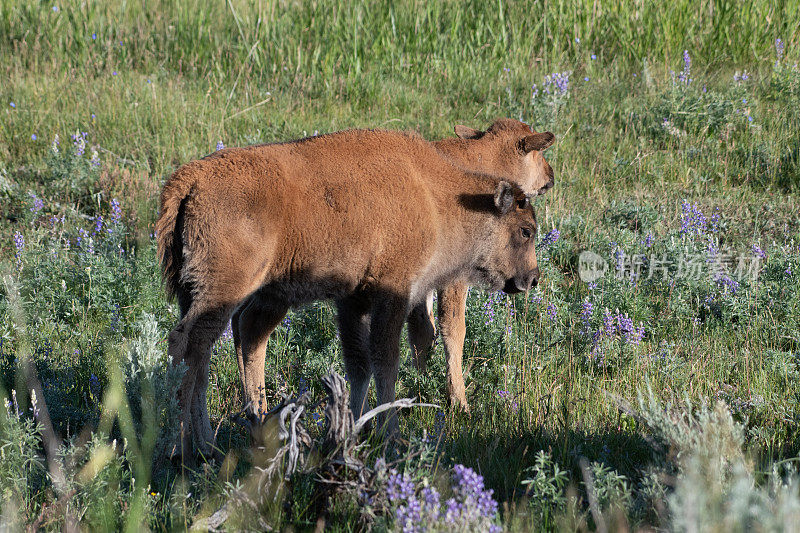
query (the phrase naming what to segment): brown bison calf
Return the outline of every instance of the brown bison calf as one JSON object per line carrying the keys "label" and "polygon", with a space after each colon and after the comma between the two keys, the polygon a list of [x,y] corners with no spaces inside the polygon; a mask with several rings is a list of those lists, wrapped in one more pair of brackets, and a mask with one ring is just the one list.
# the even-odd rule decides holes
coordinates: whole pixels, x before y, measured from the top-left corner
{"label": "brown bison calf", "polygon": [[[165,184],[157,228],[158,247],[168,292],[178,298],[182,319],[169,335],[169,353],[175,362],[185,361],[187,368],[179,391],[183,454],[197,446],[200,454],[210,454],[213,437],[205,403],[211,348],[233,313],[237,311],[238,343],[251,406],[258,410],[262,402],[265,343],[289,308],[322,298],[336,301],[346,370],[351,386],[351,406],[356,416],[364,409],[370,375],[375,376],[379,404],[393,401],[399,356],[399,335],[409,310],[436,288],[457,280],[512,292],[528,290],[538,277],[534,239],[536,223],[532,207],[520,186],[488,175],[466,172],[418,136],[391,132],[354,130],[286,143],[224,150],[180,167]],[[551,141],[545,134],[533,134],[513,149],[518,160]],[[392,432],[397,424],[392,412],[382,418]]]}

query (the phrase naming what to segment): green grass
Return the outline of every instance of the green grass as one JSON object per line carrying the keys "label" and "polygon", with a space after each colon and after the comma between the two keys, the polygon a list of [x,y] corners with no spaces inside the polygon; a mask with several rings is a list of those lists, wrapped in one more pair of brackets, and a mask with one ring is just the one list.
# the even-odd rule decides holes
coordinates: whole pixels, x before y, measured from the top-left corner
{"label": "green grass", "polygon": [[[7,523],[57,529],[70,519],[94,529],[182,529],[217,509],[253,471],[245,432],[227,420],[242,405],[231,341],[223,339],[215,348],[208,401],[227,465],[184,478],[163,457],[174,423],[169,407],[180,370],[168,366],[164,339],[175,321],[176,308],[163,297],[151,234],[160,185],[177,165],[213,151],[218,141],[232,147],[354,127],[413,129],[432,139],[449,135],[457,122],[480,128],[499,116],[512,116],[557,133],[557,144],[546,153],[556,173],[556,188],[536,202],[542,235],[556,227],[561,237],[538,252],[545,276],[535,295],[507,298],[471,290],[465,362],[471,415],[415,407],[404,414],[400,427],[409,438],[432,432],[443,437],[434,451],[415,441],[401,467],[441,487],[455,462],[479,469],[501,506],[502,524],[512,530],[595,528],[579,460],[586,457],[608,522],[688,529],[681,510],[696,501],[710,518],[702,527],[745,528],[753,516],[795,516],[762,504],[771,498],[797,502],[789,471],[800,453],[797,404],[800,297],[800,95],[798,2],[623,3],[615,6],[587,2],[217,3],[193,2],[57,4],[9,3],[0,4],[0,233],[3,288],[0,292],[0,362],[3,391],[16,390],[22,416],[11,407],[0,424],[2,517]],[[332,309],[323,302],[294,313],[267,347],[267,393],[271,405],[305,387],[321,399],[320,376],[332,366],[343,372]],[[754,243],[767,253],[757,282],[743,281],[734,295],[713,279],[681,279],[674,270],[665,279],[629,281],[608,276],[591,289],[578,278],[578,254],[588,248],[611,262],[615,251],[678,260],[687,253],[707,254],[708,245],[752,255]],[[313,475],[288,484],[282,502],[262,511],[272,524],[313,528],[320,510]],[[445,405],[444,355],[439,345],[424,376],[403,362],[397,395]],[[606,338],[600,358],[580,312],[586,300],[595,305],[587,325],[593,333],[603,327],[603,311],[627,313],[646,333],[638,346]],[[346,494],[328,501],[328,525],[343,530],[358,519],[391,529],[394,508],[376,505],[365,512]],[[45,461],[46,423],[35,430],[28,409],[33,368],[56,435],[66,443],[60,462]],[[682,233],[686,201],[719,220],[718,227]],[[569,91],[548,97],[543,91],[547,74],[570,71]],[[691,55],[691,84],[678,80],[684,49]],[[86,131],[87,151],[76,157],[70,134]],[[615,396],[635,405],[639,416],[619,410]],[[73,474],[74,484],[59,486],[58,470]],[[381,447],[369,445],[364,453],[373,465]],[[775,38],[786,43],[783,58],[776,59]],[[121,201],[121,219],[114,221],[111,201]],[[701,499],[691,485],[712,487]],[[556,480],[554,464],[566,472],[566,481]],[[104,216],[104,227],[93,235],[97,215]],[[56,134],[61,139],[57,155],[50,148]],[[723,411],[702,408],[721,400]]]}

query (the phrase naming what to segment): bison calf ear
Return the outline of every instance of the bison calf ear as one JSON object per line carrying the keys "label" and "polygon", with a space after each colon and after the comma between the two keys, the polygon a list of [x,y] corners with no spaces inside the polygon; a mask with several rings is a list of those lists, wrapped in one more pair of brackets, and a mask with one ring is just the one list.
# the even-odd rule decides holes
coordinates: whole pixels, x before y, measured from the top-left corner
{"label": "bison calf ear", "polygon": [[494,197],[495,205],[500,213],[500,214],[504,215],[510,212],[514,207],[515,202],[514,189],[512,185],[505,181],[501,181],[498,185]]}
{"label": "bison calf ear", "polygon": [[554,134],[550,132],[544,132],[526,136],[521,142],[521,148],[526,153],[533,151],[543,151],[552,145],[555,140]]}
{"label": "bison calf ear", "polygon": [[477,139],[483,136],[484,132],[466,126],[460,125],[456,125],[454,129],[455,133],[459,138],[467,140]]}

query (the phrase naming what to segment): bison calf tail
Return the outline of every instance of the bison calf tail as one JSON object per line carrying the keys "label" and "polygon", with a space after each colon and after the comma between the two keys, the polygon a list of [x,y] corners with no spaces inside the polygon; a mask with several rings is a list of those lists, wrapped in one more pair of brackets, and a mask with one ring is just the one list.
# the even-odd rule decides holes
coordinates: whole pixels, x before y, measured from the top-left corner
{"label": "bison calf tail", "polygon": [[193,184],[182,179],[179,170],[167,181],[161,196],[161,207],[160,214],[155,226],[156,230],[157,248],[167,294],[169,299],[173,299],[180,290],[180,277],[183,264],[183,228],[186,202],[191,192]]}

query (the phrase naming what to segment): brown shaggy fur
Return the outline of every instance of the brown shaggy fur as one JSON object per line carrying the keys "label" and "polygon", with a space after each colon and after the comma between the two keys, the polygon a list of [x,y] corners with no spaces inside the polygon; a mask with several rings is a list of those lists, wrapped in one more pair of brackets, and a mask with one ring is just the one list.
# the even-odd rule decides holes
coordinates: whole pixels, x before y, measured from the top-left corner
{"label": "brown shaggy fur", "polygon": [[[337,304],[345,364],[351,387],[351,406],[356,416],[364,409],[370,376],[375,376],[379,404],[393,401],[399,354],[399,334],[410,308],[423,300],[431,290],[462,280],[512,292],[527,290],[539,276],[535,252],[536,218],[520,186],[491,176],[463,171],[433,146],[417,136],[383,131],[354,130],[286,143],[224,150],[180,167],[165,184],[157,228],[158,249],[169,293],[178,297],[182,318],[169,337],[169,351],[174,362],[184,361],[188,367],[179,391],[183,453],[195,449],[205,455],[210,454],[213,438],[206,408],[210,349],[233,313],[237,312],[237,343],[252,409],[258,410],[263,400],[263,367],[266,340],[289,308],[319,299],[333,299]],[[516,158],[523,162],[536,144],[528,141],[516,145]],[[396,419],[391,411],[383,419],[390,431],[396,430]],[[525,181],[531,169],[520,163],[517,181]]]}

